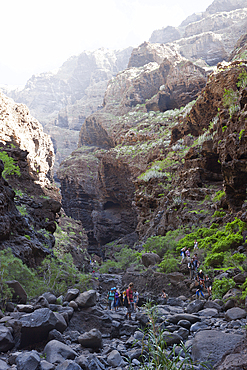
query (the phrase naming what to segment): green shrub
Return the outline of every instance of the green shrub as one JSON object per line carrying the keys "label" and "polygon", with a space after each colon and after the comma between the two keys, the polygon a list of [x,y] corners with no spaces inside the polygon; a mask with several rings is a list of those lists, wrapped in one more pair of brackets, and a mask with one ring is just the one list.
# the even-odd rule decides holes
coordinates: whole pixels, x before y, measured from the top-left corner
{"label": "green shrub", "polygon": [[204,262],[205,266],[218,267],[220,267],[222,265],[224,258],[224,252],[220,252],[222,253],[208,253],[207,257],[206,257]]}
{"label": "green shrub", "polygon": [[226,212],[222,211],[215,211],[213,215],[212,214],[212,218],[217,217],[224,217],[226,214]]}
{"label": "green shrub", "polygon": [[[181,343],[179,346],[175,344],[171,350],[167,350],[167,344],[165,339],[168,332],[163,328],[162,324],[158,324],[157,320],[158,318],[156,308],[152,306],[150,302],[146,306],[146,313],[149,319],[149,324],[148,328],[144,333],[144,337],[142,343],[142,356],[144,359],[144,364],[139,365],[138,369],[143,370],[177,370],[188,369],[192,370],[198,367],[193,365],[188,349]],[[201,362],[200,365],[203,368],[207,368],[205,363]],[[129,369],[133,369],[131,364]]]}
{"label": "green shrub", "polygon": [[116,260],[108,260],[103,263],[99,271],[102,273],[108,273],[109,268],[113,267],[114,268],[118,268],[122,270],[125,270],[133,264],[137,266],[139,265],[139,255],[134,249],[127,247],[129,246],[125,246],[118,250],[120,251],[115,253],[114,258]]}
{"label": "green shrub", "polygon": [[227,292],[229,290],[235,287],[236,283],[231,278],[227,278],[223,277],[222,280],[217,279],[215,280],[214,281],[212,287],[212,295],[213,299],[217,299],[215,298],[221,299]]}
{"label": "green shrub", "polygon": [[4,165],[4,170],[2,174],[2,175],[5,180],[7,176],[16,174],[16,175],[20,176],[21,175],[19,166],[16,163],[12,157],[8,156],[7,152],[3,151],[1,152],[0,153],[0,159],[3,161]]}
{"label": "green shrub", "polygon": [[225,195],[225,191],[221,190],[221,191],[216,192],[216,194],[213,199],[213,202],[217,202],[221,200],[226,194]]}
{"label": "green shrub", "polygon": [[165,236],[153,236],[148,238],[145,244],[143,244],[143,248],[145,252],[151,252],[156,253],[161,257],[163,257],[166,252],[171,251],[175,251],[178,242],[177,240],[183,236],[185,232],[182,228],[172,231],[168,231]]}
{"label": "green shrub", "polygon": [[174,272],[179,270],[178,261],[170,252],[167,252],[164,256],[162,261],[161,262],[158,266],[160,272],[169,273]]}

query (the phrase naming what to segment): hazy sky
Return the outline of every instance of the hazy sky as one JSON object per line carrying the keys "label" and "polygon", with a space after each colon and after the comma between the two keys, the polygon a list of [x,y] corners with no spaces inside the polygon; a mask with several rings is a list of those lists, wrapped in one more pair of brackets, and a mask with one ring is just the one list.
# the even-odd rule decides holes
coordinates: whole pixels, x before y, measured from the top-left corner
{"label": "hazy sky", "polygon": [[1,19],[0,24],[1,41],[0,58],[0,84],[24,84],[32,74],[49,71],[60,66],[70,56],[79,54],[85,50],[92,50],[102,47],[113,49],[120,49],[130,46],[136,46],[150,38],[152,32],[168,25],[177,26],[189,15],[195,12],[204,11],[214,0],[194,0],[68,0],[0,0]]}

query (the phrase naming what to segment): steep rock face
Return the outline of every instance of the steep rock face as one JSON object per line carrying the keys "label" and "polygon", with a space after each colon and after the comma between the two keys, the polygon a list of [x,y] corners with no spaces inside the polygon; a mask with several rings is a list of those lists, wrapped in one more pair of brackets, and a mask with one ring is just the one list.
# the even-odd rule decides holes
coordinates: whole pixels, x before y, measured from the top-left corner
{"label": "steep rock face", "polygon": [[208,122],[214,122],[214,135],[212,148],[212,152],[217,153],[218,159],[221,164],[221,172],[223,176],[226,197],[229,207],[234,211],[240,210],[246,197],[246,191],[245,187],[246,179],[246,138],[245,134],[246,130],[246,79],[247,71],[246,64],[240,61],[236,61],[228,65],[219,65],[220,72],[211,75],[207,84],[200,97],[192,109],[190,115],[185,121],[183,127],[176,126],[173,130],[172,135],[172,142],[185,135],[191,134],[196,136],[201,135],[208,126]]}
{"label": "steep rock face", "polygon": [[[135,145],[141,142],[145,143],[159,137],[159,128],[152,133],[144,130],[139,131],[138,127],[142,121],[149,118],[148,110],[154,110],[153,106],[156,105],[157,110],[165,111],[175,106],[179,108],[196,97],[201,88],[206,82],[206,74],[204,70],[171,51],[172,59],[166,60],[160,64],[153,61],[143,66],[129,68],[119,74],[109,82],[104,101],[104,108],[86,119],[82,126],[77,150],[61,164],[58,174],[61,182],[61,189],[63,197],[63,207],[70,216],[80,220],[88,233],[90,250],[100,252],[101,246],[115,239],[132,233],[136,230],[137,222],[137,215],[134,202],[136,189],[135,180],[148,165],[148,163],[160,157],[160,152],[164,147],[162,143],[158,144],[160,149],[142,157],[135,154]],[[162,48],[166,53],[168,49],[146,43],[140,47],[141,53],[140,58],[136,57],[138,53],[134,50],[131,63],[145,63],[146,56],[152,54],[151,60],[158,60]],[[127,145],[133,146],[133,156],[135,160],[118,153],[116,145],[122,146]]]}
{"label": "steep rock face", "polygon": [[245,0],[214,0],[213,2],[206,10],[207,13],[212,14],[219,12],[229,11],[237,9],[239,9],[247,7],[247,1]]}
{"label": "steep rock face", "polygon": [[168,59],[172,62],[174,60],[178,60],[179,56],[177,52],[171,48],[165,45],[161,44],[154,44],[146,42],[145,42],[138,47],[133,49],[128,65],[128,68],[137,67],[137,68],[145,65],[152,62],[156,62],[156,63],[160,64],[162,63],[164,59]]}
{"label": "steep rock face", "polygon": [[63,206],[68,215],[81,221],[87,233],[89,242],[89,252],[101,254],[100,246],[134,231],[136,226],[136,215],[131,208],[131,204],[133,200],[134,187],[130,180],[130,175],[128,166],[115,158],[108,157],[98,151],[98,148],[88,146],[80,148],[71,154],[71,156],[63,162],[59,172],[59,176],[61,183],[61,189],[63,196]]}
{"label": "steep rock face", "polygon": [[[12,100],[1,94],[0,99],[1,122],[0,133],[0,152],[5,154],[5,158],[11,157],[14,161],[14,166],[20,170],[20,176],[14,175],[8,175],[8,183],[2,176],[4,167],[1,161],[0,191],[2,201],[0,221],[0,250],[11,248],[13,253],[29,266],[33,267],[40,263],[44,257],[50,254],[55,241],[53,235],[56,227],[54,221],[61,207],[60,200],[57,190],[51,183],[52,173],[52,167],[54,160],[54,154],[52,142],[47,134],[44,134],[42,126],[31,116],[27,107],[22,104],[16,104]],[[4,164],[8,169],[8,162]]]}
{"label": "steep rock face", "polygon": [[27,161],[28,159],[30,174],[36,182],[42,186],[44,186],[52,180],[52,169],[55,158],[53,147],[50,137],[42,131],[43,129],[39,122],[31,116],[27,107],[22,104],[17,104],[11,99],[7,98],[4,94],[0,93],[0,115],[1,113],[0,122],[1,120],[0,129],[0,142],[5,144],[7,142],[13,142],[21,149],[28,152]]}
{"label": "steep rock face", "polygon": [[67,60],[57,72],[44,73],[32,76],[27,82],[26,86],[21,90],[10,91],[6,90],[6,94],[15,99],[15,101],[26,104],[29,108],[32,114],[41,122],[44,127],[45,132],[51,135],[56,151],[56,168],[59,163],[76,148],[80,128],[86,117],[98,110],[101,105],[108,80],[117,74],[117,72],[126,68],[132,48],[116,51],[101,49],[92,52],[86,51]]}
{"label": "steep rock face", "polygon": [[150,42],[168,43],[173,43],[177,46],[180,53],[185,57],[191,60],[204,59],[210,66],[215,65],[223,60],[227,60],[233,47],[241,35],[245,33],[247,29],[247,5],[246,1],[232,1],[215,1],[204,13],[190,17],[179,26],[177,30],[181,36],[174,39],[173,34],[169,40],[170,31],[165,29],[155,31],[150,38]]}
{"label": "steep rock face", "polygon": [[160,30],[155,30],[152,34],[149,40],[152,43],[158,43],[162,39],[164,44],[171,42],[172,42],[181,38],[181,33],[178,28],[172,27],[173,26],[168,26],[164,28],[163,28]]}

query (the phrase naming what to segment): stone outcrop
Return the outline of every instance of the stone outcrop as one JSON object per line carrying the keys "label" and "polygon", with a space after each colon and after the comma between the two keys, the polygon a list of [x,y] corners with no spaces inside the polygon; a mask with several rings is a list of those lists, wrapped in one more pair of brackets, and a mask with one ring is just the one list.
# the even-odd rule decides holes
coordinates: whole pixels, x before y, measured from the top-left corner
{"label": "stone outcrop", "polygon": [[150,38],[150,42],[165,44],[176,46],[181,54],[185,57],[191,60],[203,59],[207,64],[211,66],[228,59],[233,47],[241,35],[245,33],[247,29],[247,13],[246,9],[247,5],[246,1],[229,1],[215,1],[209,6],[205,12],[199,14],[195,14],[188,18],[177,28],[167,27],[161,30],[154,31]]}
{"label": "stone outcrop", "polygon": [[132,48],[117,51],[102,49],[91,51],[86,51],[77,56],[70,57],[57,71],[32,76],[27,82],[24,88],[12,91],[3,87],[2,88],[4,92],[18,102],[26,104],[29,108],[32,115],[36,117],[44,127],[45,132],[51,136],[56,152],[56,168],[60,162],[76,148],[78,139],[78,135],[82,124],[87,116],[98,110],[102,105],[105,90],[107,86],[107,82],[120,71],[126,68]]}
{"label": "stone outcrop", "polygon": [[[56,228],[55,221],[57,214],[60,210],[61,206],[58,191],[52,183],[54,156],[53,146],[50,137],[44,133],[41,124],[31,116],[27,107],[22,104],[17,104],[11,99],[0,93],[1,128],[0,126],[0,149],[6,158],[11,158],[13,162],[12,166],[19,170],[19,175],[12,175],[4,172],[4,164],[1,160],[0,171],[1,195],[2,202],[0,222],[0,250],[11,248],[12,252],[24,262],[33,267],[40,263],[43,258],[51,253],[51,249],[55,242],[53,234]],[[9,165],[8,160],[5,164],[7,171]],[[8,183],[2,176],[5,173]]]}
{"label": "stone outcrop", "polygon": [[[145,63],[149,55],[152,62],[136,67],[132,67],[120,73],[109,82],[104,101],[104,108],[86,119],[82,126],[78,144],[79,148],[68,157],[62,164],[58,172],[61,183],[61,189],[63,196],[63,207],[68,215],[82,221],[83,226],[87,230],[90,247],[90,251],[99,250],[99,246],[133,232],[137,224],[137,217],[133,205],[135,187],[132,181],[133,173],[128,163],[124,159],[119,159],[113,148],[111,154],[106,151],[125,141],[131,141],[132,137],[126,135],[130,126],[125,124],[121,117],[139,104],[145,104],[145,110],[165,111],[169,109],[178,108],[196,98],[197,94],[206,83],[206,72],[201,68],[186,60],[171,49],[145,43],[132,53],[130,64],[139,65]],[[159,64],[157,62],[162,60],[161,56],[170,54],[172,58]],[[148,136],[140,140],[148,140]]]}

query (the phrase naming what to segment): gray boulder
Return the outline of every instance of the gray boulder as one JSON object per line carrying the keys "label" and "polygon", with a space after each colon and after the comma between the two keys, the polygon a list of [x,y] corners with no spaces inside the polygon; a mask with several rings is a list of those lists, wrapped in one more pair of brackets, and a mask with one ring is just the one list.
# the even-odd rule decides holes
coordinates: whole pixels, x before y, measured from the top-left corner
{"label": "gray boulder", "polygon": [[155,253],[145,253],[143,254],[142,255],[142,264],[146,267],[152,266],[160,263],[161,259],[160,259],[159,255],[158,255]]}
{"label": "gray boulder", "polygon": [[47,339],[48,335],[51,330],[55,329],[59,330],[60,326],[60,321],[57,316],[50,309],[46,308],[42,308],[34,311],[33,313],[22,316],[19,321],[20,321],[22,326],[21,329],[21,334],[20,349],[34,343],[40,342]]}
{"label": "gray boulder", "polygon": [[45,360],[41,360],[40,365],[40,370],[54,370],[55,368],[55,366],[54,365],[50,363]]}
{"label": "gray boulder", "polygon": [[17,302],[22,304],[26,304],[27,300],[27,294],[24,289],[18,281],[14,280],[10,281],[6,281],[6,282],[8,286],[12,291],[13,292],[12,299]]}
{"label": "gray boulder", "polygon": [[207,301],[204,305],[204,309],[207,308],[213,308],[219,311],[221,311],[221,307],[217,302],[213,301]]}
{"label": "gray boulder", "polygon": [[225,312],[225,319],[228,321],[234,320],[241,319],[246,317],[246,311],[238,307],[233,307]]}
{"label": "gray boulder", "polygon": [[163,338],[167,346],[170,346],[176,344],[180,344],[180,342],[184,339],[181,336],[176,333],[174,333],[164,332]]}
{"label": "gray boulder", "polygon": [[194,324],[190,327],[190,332],[193,333],[203,330],[207,329],[208,328],[208,324],[206,324],[203,320],[202,322],[198,322]]}
{"label": "gray boulder", "polygon": [[32,313],[34,311],[34,307],[32,305],[28,305],[20,304],[16,306],[16,307],[19,312]]}
{"label": "gray boulder", "polygon": [[86,356],[82,355],[78,357],[77,356],[76,360],[75,360],[78,365],[84,370],[88,370],[89,368],[89,362]]}
{"label": "gray boulder", "polygon": [[209,317],[216,317],[218,314],[218,310],[214,308],[206,308],[200,311],[198,311],[198,315],[200,316]]}
{"label": "gray boulder", "polygon": [[97,292],[94,290],[90,290],[85,292],[84,292],[79,295],[76,299],[75,301],[79,307],[84,308],[92,307],[92,306],[96,305],[97,297]]}
{"label": "gray boulder", "polygon": [[77,298],[79,294],[79,290],[77,289],[68,289],[67,293],[66,294],[64,299],[69,302],[76,299]]}
{"label": "gray boulder", "polygon": [[4,326],[0,326],[0,352],[6,352],[14,347],[15,343],[12,334],[11,329]]}
{"label": "gray boulder", "polygon": [[192,325],[190,321],[186,320],[180,320],[177,324],[181,327],[183,327],[189,330],[191,326]]}
{"label": "gray boulder", "polygon": [[166,320],[171,323],[176,324],[181,320],[186,320],[193,324],[199,321],[201,321],[201,318],[197,316],[190,314],[185,313],[181,314],[176,314],[172,316],[171,316]]}
{"label": "gray boulder", "polygon": [[204,308],[204,304],[206,304],[202,301],[199,300],[195,300],[193,301],[186,307],[185,312],[189,313],[190,314],[196,313]]}
{"label": "gray boulder", "polygon": [[50,308],[50,306],[47,300],[44,296],[39,296],[41,297],[38,297],[34,304],[34,309],[36,310],[42,308]]}
{"label": "gray boulder", "polygon": [[6,362],[0,359],[0,369],[2,370],[6,370],[10,369]]}
{"label": "gray boulder", "polygon": [[34,370],[39,369],[41,359],[40,358],[37,352],[37,351],[32,350],[34,351],[28,352],[24,352],[17,356],[16,360],[17,370]]}
{"label": "gray boulder", "polygon": [[52,364],[57,363],[59,364],[64,362],[65,360],[70,359],[74,360],[74,359],[77,355],[78,354],[67,345],[56,340],[51,340],[53,341],[48,342],[44,349],[44,353],[46,356],[46,360]]}
{"label": "gray boulder", "polygon": [[88,332],[85,333],[78,337],[78,342],[84,347],[96,349],[102,348],[103,347],[102,336],[100,331],[96,329],[93,329]]}
{"label": "gray boulder", "polygon": [[66,328],[67,328],[67,324],[64,317],[62,316],[63,315],[57,312],[54,312],[54,314],[56,317],[57,321],[55,325],[55,329],[62,333],[63,333]]}
{"label": "gray boulder", "polygon": [[215,330],[204,330],[196,333],[194,341],[192,345],[192,360],[199,362],[206,362],[212,366],[219,362],[224,354],[226,352],[232,349],[237,343],[241,341],[242,336],[237,334],[230,334]]}
{"label": "gray boulder", "polygon": [[42,296],[45,297],[49,304],[56,304],[57,300],[57,297],[53,294],[49,292],[44,293]]}
{"label": "gray boulder", "polygon": [[81,370],[81,367],[75,362],[71,360],[65,360],[63,363],[59,364],[56,368],[56,370]]}
{"label": "gray boulder", "polygon": [[116,350],[114,350],[110,352],[107,358],[107,361],[110,366],[115,367],[121,366],[121,365],[123,361],[122,357],[118,351]]}

